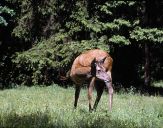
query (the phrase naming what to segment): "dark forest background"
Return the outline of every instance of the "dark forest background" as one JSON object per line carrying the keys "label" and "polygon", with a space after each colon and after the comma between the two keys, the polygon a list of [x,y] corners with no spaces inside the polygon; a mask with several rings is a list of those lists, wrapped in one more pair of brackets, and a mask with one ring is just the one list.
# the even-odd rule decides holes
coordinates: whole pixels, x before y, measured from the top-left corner
{"label": "dark forest background", "polygon": [[5,88],[12,87],[16,85],[49,85],[53,83],[57,83],[63,86],[72,85],[70,80],[65,79],[69,72],[72,63],[76,56],[82,52],[89,49],[98,48],[108,51],[114,60],[113,67],[113,82],[115,86],[131,87],[130,86],[140,87],[144,86],[149,88],[153,82],[163,80],[163,0],[147,1],[120,1],[98,0],[1,0],[0,3],[0,88]]}

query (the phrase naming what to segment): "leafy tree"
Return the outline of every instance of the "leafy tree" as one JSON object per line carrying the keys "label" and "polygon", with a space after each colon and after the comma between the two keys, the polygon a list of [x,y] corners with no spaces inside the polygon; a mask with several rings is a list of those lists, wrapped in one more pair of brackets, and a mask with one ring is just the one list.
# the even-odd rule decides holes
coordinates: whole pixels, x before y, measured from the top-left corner
{"label": "leafy tree", "polygon": [[[134,39],[139,42],[144,43],[145,63],[144,69],[145,71],[144,76],[145,80],[144,81],[145,85],[150,85],[151,77],[151,70],[150,72],[151,66],[150,68],[151,62],[149,61],[153,61],[149,58],[151,58],[150,54],[151,54],[150,48],[155,44],[162,43],[163,41],[163,32],[161,23],[163,19],[160,17],[160,13],[163,11],[162,8],[162,1],[161,1],[155,0],[157,1],[153,1],[149,2],[149,1],[142,2],[142,8],[145,8],[141,10],[143,20],[141,20],[140,27],[135,27],[135,28],[131,33],[130,35],[132,39]],[[152,8],[153,7],[155,8]],[[146,11],[143,11],[144,10]]]}
{"label": "leafy tree", "polygon": [[[12,73],[12,82],[20,84],[49,84],[58,81],[62,75],[66,75],[69,70],[73,60],[77,55],[86,50],[94,48],[99,48],[110,52],[114,59],[113,75],[115,79],[113,80],[117,81],[116,77],[121,80],[126,81],[133,81],[139,79],[145,78],[145,84],[149,86],[151,77],[157,69],[157,71],[162,67],[160,61],[162,59],[156,59],[150,60],[151,54],[150,50],[154,50],[156,47],[160,51],[160,46],[162,42],[162,28],[161,23],[163,20],[160,16],[162,11],[162,2],[157,0],[152,2],[144,1],[110,1],[106,0],[102,1],[96,0],[85,1],[77,0],[70,0],[66,1],[62,0],[37,0],[33,1],[29,0],[5,0],[13,6],[18,5],[14,9],[16,12],[14,28],[11,33],[14,37],[14,42],[18,42],[16,46],[19,52],[16,52],[12,57],[12,67],[14,67]],[[151,69],[152,65],[154,68],[154,62],[158,62],[157,68]],[[155,9],[151,9],[151,5],[155,5]],[[145,65],[141,62],[145,60]],[[157,58],[162,57],[160,54]],[[141,74],[144,70],[145,74]],[[157,9],[157,15],[155,12]],[[154,53],[159,53],[155,51]]]}
{"label": "leafy tree", "polygon": [[0,5],[0,25],[2,25],[7,26],[8,24],[5,18],[6,17],[2,15],[5,14],[7,14],[11,16],[14,16],[15,13],[14,10],[11,9],[6,6],[1,6],[1,3]]}
{"label": "leafy tree", "polygon": [[[28,3],[24,4],[21,2],[24,6],[29,6],[29,8],[26,7],[25,9],[29,9],[30,11],[26,10],[24,16],[20,17],[20,24],[14,30],[14,34],[20,38],[28,42],[32,42],[36,44],[32,49],[22,53],[18,53],[16,59],[12,62],[15,62],[17,67],[22,67],[18,71],[23,71],[22,68],[29,71],[24,74],[21,72],[17,74],[21,74],[17,77],[26,83],[28,83],[29,76],[32,76],[32,83],[39,83],[43,81],[46,76],[42,76],[47,69],[46,67],[49,67],[59,72],[61,68],[62,70],[64,67],[67,72],[75,56],[85,50],[93,48],[99,48],[109,50],[108,44],[115,44],[126,45],[130,44],[130,42],[126,35],[123,35],[123,28],[126,32],[132,26],[130,22],[121,17],[117,17],[119,18],[115,20],[113,14],[108,14],[106,10],[110,5],[112,9],[121,6],[128,6],[129,3],[131,7],[135,3],[125,2],[110,2],[112,3],[105,2],[101,4],[97,2],[90,3],[86,1],[77,1],[71,5],[71,9],[67,6],[67,2],[60,3],[56,1],[49,1],[49,3],[42,4],[42,2],[38,2],[37,8],[33,9],[32,3],[29,0]],[[48,33],[44,34],[45,30],[50,32],[50,38],[45,40],[41,41],[41,38],[48,38]],[[38,26],[31,25],[29,26],[27,21],[30,21],[32,25],[36,21]],[[52,31],[52,21],[59,27],[55,27]],[[31,32],[32,29],[39,31],[37,36],[35,31],[33,35]],[[111,18],[108,22],[103,15],[108,15],[106,16]],[[38,15],[33,17],[35,18],[39,17],[39,20],[35,19],[32,18],[33,14]],[[66,14],[61,18],[60,17],[60,13]],[[46,17],[53,17],[51,21]],[[48,6],[50,2],[54,6]],[[47,23],[44,26],[43,21]],[[24,12],[24,8],[22,8],[22,12]],[[44,20],[49,20],[48,23]],[[91,7],[93,3],[94,8]],[[24,17],[28,19],[29,20],[25,20]],[[29,11],[31,15],[28,15]],[[23,26],[21,26],[22,22],[23,22]],[[37,54],[40,52],[42,54]],[[23,21],[21,22],[21,18]]]}

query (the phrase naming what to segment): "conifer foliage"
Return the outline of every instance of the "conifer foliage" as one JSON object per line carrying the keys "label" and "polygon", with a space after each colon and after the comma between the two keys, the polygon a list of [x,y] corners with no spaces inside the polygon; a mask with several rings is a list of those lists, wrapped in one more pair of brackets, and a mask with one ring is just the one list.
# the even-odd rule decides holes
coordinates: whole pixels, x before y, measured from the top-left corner
{"label": "conifer foliage", "polygon": [[[82,52],[89,49],[98,48],[106,50],[113,56],[115,65],[113,69],[115,80],[122,79],[123,73],[123,68],[129,67],[121,61],[125,61],[132,67],[133,77],[131,81],[138,78],[139,80],[144,79],[148,81],[145,84],[149,85],[151,78],[156,79],[158,78],[157,74],[161,74],[163,72],[161,60],[162,62],[162,54],[161,54],[163,38],[163,32],[162,27],[163,18],[161,15],[163,11],[163,2],[157,0],[152,2],[144,1],[111,1],[105,0],[103,1],[97,0],[32,0],[5,0],[5,3],[2,7],[0,4],[0,24],[3,25],[11,24],[13,29],[8,29],[3,31],[10,31],[8,35],[16,45],[16,47],[10,47],[13,51],[9,58],[12,68],[7,71],[1,72],[1,79],[2,83],[7,84],[8,82],[22,84],[50,84],[59,80],[61,75],[65,76],[69,70],[74,58]],[[121,52],[125,49],[132,52],[132,49],[137,49],[134,61],[133,57],[133,53]],[[7,12],[10,16],[10,20],[9,22],[5,20],[6,15],[1,15]],[[4,82],[4,74],[8,74],[11,79]],[[4,67],[5,59],[1,59],[0,62],[1,69]],[[2,45],[8,47],[7,41],[2,39]],[[6,56],[5,52],[2,53],[2,58]],[[155,9],[150,9],[152,4]],[[120,54],[124,54],[123,59],[122,59]],[[131,75],[129,71],[126,77]],[[149,59],[153,57],[154,59]],[[150,68],[154,67],[154,69]]]}

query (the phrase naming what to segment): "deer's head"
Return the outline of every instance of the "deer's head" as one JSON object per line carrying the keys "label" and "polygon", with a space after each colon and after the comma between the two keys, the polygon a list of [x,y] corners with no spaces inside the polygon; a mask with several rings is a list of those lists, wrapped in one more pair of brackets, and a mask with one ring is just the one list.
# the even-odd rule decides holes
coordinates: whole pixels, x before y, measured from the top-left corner
{"label": "deer's head", "polygon": [[100,60],[96,60],[96,59],[95,57],[91,64],[91,75],[95,77],[100,80],[104,81],[105,82],[109,82],[110,80],[110,78],[106,71],[105,67],[104,66],[104,62],[106,58],[106,57]]}

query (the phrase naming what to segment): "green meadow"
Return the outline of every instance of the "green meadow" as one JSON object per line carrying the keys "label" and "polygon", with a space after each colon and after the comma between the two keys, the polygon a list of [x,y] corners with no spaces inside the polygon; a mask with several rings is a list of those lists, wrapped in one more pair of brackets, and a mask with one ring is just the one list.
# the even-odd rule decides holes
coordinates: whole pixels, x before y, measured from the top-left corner
{"label": "green meadow", "polygon": [[[97,110],[90,113],[88,107],[87,90],[82,88],[79,100],[77,109],[75,110],[73,109],[74,93],[74,89],[71,87],[66,89],[60,87],[56,85],[45,87],[39,87],[35,86],[31,87],[24,87],[24,86],[11,89],[1,90],[0,93],[0,128],[36,128],[90,128],[95,128],[93,127],[102,128],[163,128],[163,97],[159,96],[140,95],[139,93],[134,93],[132,90],[128,93],[122,92],[116,93],[115,91],[113,102],[114,100],[112,113],[108,109],[108,96],[107,92],[104,92],[98,106]],[[94,100],[97,92],[94,92]]]}

